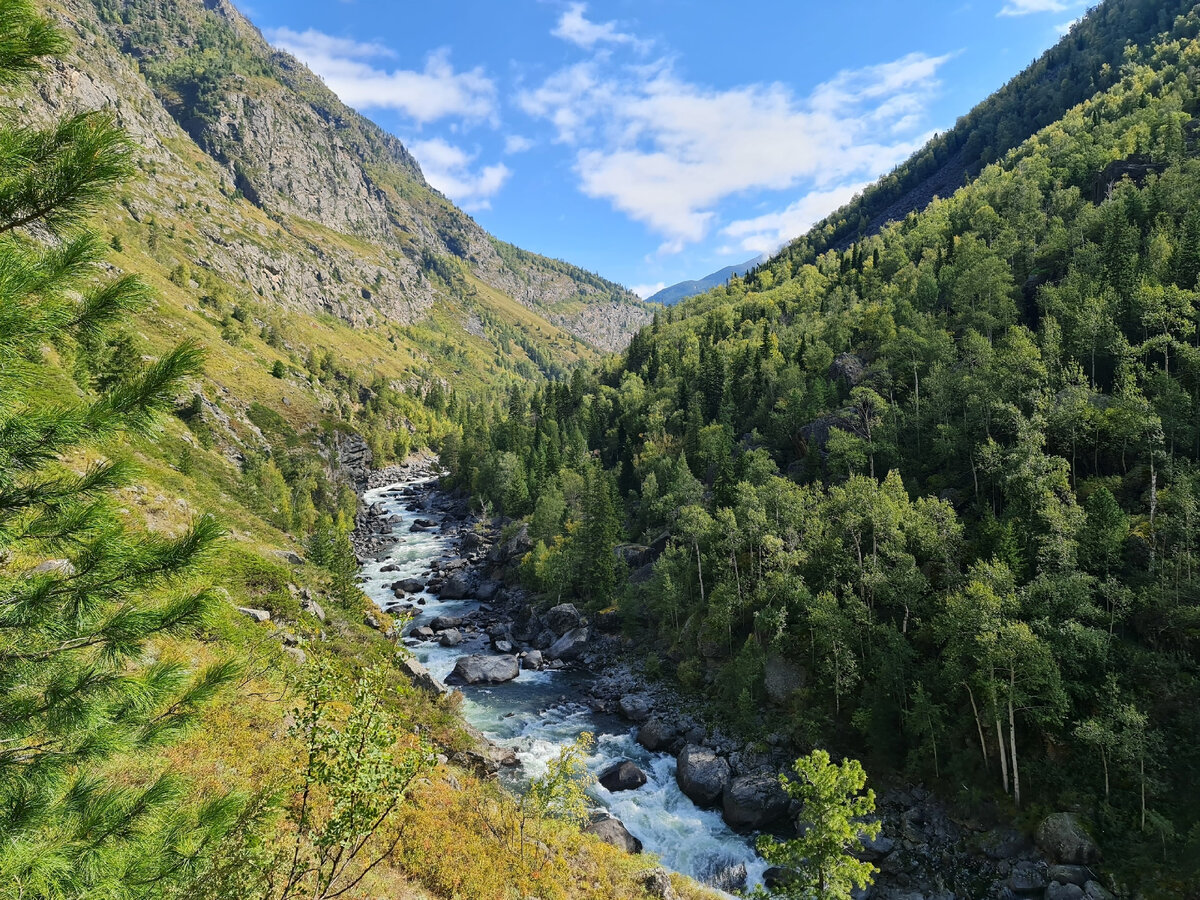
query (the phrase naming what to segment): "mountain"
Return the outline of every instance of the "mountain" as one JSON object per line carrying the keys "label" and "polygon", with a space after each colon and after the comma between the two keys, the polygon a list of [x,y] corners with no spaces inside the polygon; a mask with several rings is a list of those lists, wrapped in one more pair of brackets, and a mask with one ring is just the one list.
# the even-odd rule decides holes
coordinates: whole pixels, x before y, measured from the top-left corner
{"label": "mountain", "polygon": [[128,198],[127,212],[136,222],[177,223],[192,232],[189,263],[246,288],[282,308],[331,315],[356,327],[375,320],[406,327],[443,311],[469,330],[477,319],[513,318],[492,302],[507,297],[550,324],[599,349],[616,349],[647,315],[639,301],[623,288],[571,265],[518,250],[492,237],[424,181],[417,162],[400,142],[340,102],[306,66],[270,46],[228,0],[68,0],[50,7],[82,41],[46,98],[56,110],[76,104],[112,104],[122,125],[138,137],[145,187]]}
{"label": "mountain", "polygon": [[646,303],[659,303],[665,305],[673,305],[687,298],[724,284],[732,277],[742,275],[761,260],[761,256],[741,264],[725,267],[700,279],[680,282],[662,289],[647,299]]}
{"label": "mountain", "polygon": [[958,120],[953,128],[935,137],[921,150],[793,243],[790,254],[806,261],[830,248],[845,249],[852,241],[876,233],[886,222],[902,220],[911,211],[923,209],[936,196],[946,197],[1035,132],[1061,118],[1071,107],[1114,85],[1119,77],[1126,44],[1141,45],[1170,29],[1176,18],[1193,10],[1193,0],[1127,0],[1117,3],[1101,3],[1079,20],[1061,40],[1017,76]]}
{"label": "mountain", "polygon": [[[459,480],[511,517],[527,517],[533,546],[524,575],[548,600],[575,595],[592,609],[618,609],[622,632],[652,669],[712,712],[750,748],[765,737],[859,757],[873,776],[914,786],[902,806],[929,790],[974,815],[986,810],[1027,831],[1056,862],[1089,863],[1122,896],[1189,897],[1200,891],[1200,743],[1200,270],[1200,8],[1167,21],[1162,35],[1144,36],[1163,4],[1106,0],[1033,70],[965,120],[978,123],[1019,100],[1040,111],[1083,93],[1086,98],[1020,140],[1031,120],[1015,119],[1003,142],[1013,147],[956,189],[868,235],[824,225],[746,275],[672,307],[636,335],[618,360],[464,418]],[[901,897],[911,884],[933,884],[957,896],[999,896],[1015,890],[1009,866],[978,865],[981,825],[971,824],[945,847],[926,834],[883,863],[875,894]],[[1087,72],[1116,47],[1121,60],[1095,93]],[[528,459],[518,495],[500,462]],[[1055,838],[1065,827],[1089,846],[1069,851]],[[992,141],[987,128],[960,137]]]}

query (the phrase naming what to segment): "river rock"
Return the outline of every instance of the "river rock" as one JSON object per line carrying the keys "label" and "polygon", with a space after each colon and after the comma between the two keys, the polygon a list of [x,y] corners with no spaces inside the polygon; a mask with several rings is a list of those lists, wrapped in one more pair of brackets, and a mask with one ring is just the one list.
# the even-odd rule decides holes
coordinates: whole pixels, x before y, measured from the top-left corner
{"label": "river rock", "polygon": [[730,894],[739,892],[745,888],[747,879],[747,872],[745,863],[738,863],[725,865],[715,870],[705,878],[705,882],[710,886]]}
{"label": "river rock", "polygon": [[392,590],[402,590],[408,593],[419,593],[423,591],[425,587],[424,582],[416,578],[406,578],[393,583]]}
{"label": "river rock", "polygon": [[464,639],[461,632],[456,628],[450,628],[441,632],[438,639],[440,645],[444,647],[452,647],[460,645]]}
{"label": "river rock", "polygon": [[552,659],[559,659],[565,661],[569,661],[578,657],[585,647],[589,637],[589,629],[585,625],[568,631],[556,640],[546,651],[546,656]]}
{"label": "river rock", "polygon": [[1034,863],[1028,861],[1024,861],[1017,864],[1009,876],[1008,886],[1014,893],[1022,895],[1040,895],[1047,888],[1047,880],[1044,870]]}
{"label": "river rock", "polygon": [[432,628],[425,626],[418,626],[410,631],[410,636],[422,641],[426,641],[433,640],[436,635]]}
{"label": "river rock", "polygon": [[1087,833],[1075,815],[1067,812],[1051,814],[1039,825],[1036,835],[1037,844],[1053,861],[1070,865],[1088,865],[1098,862],[1100,858],[1099,848]]}
{"label": "river rock", "polygon": [[437,616],[431,621],[431,626],[435,631],[439,631],[461,627],[464,623],[464,618],[456,616]]}
{"label": "river rock", "polygon": [[502,583],[492,580],[481,583],[476,589],[475,594],[478,599],[483,602],[490,602],[494,600],[500,592],[502,588]]}
{"label": "river rock", "polygon": [[723,815],[726,822],[736,830],[760,830],[781,821],[787,816],[790,800],[774,772],[765,771],[739,776],[729,781],[722,794]]}
{"label": "river rock", "polygon": [[1094,875],[1088,867],[1075,865],[1050,865],[1047,871],[1047,877],[1051,880],[1066,884],[1075,884],[1084,887],[1088,881],[1093,879]]}
{"label": "river rock", "polygon": [[631,834],[618,819],[611,817],[605,817],[586,827],[583,831],[594,835],[604,842],[632,854],[642,853],[642,842]]}
{"label": "river rock", "polygon": [[1113,893],[1109,891],[1098,882],[1093,880],[1087,882],[1084,888],[1084,892],[1087,900],[1115,900]]}
{"label": "river rock", "polygon": [[626,694],[621,697],[618,704],[621,714],[628,719],[636,723],[641,723],[647,721],[651,713],[652,709],[650,698],[643,693]]}
{"label": "river rock", "polygon": [[406,654],[397,655],[397,663],[413,685],[419,689],[436,696],[448,693],[450,689],[430,673],[420,662],[410,655]]}
{"label": "river rock", "polygon": [[544,623],[555,635],[560,637],[572,630],[579,628],[583,623],[583,617],[573,604],[567,603],[552,607],[541,617]]}
{"label": "river rock", "polygon": [[669,749],[678,736],[678,731],[675,725],[661,718],[651,718],[640,727],[636,738],[639,744],[649,750],[655,752]]}
{"label": "river rock", "polygon": [[628,760],[622,760],[609,767],[599,775],[598,782],[612,793],[636,789],[647,783],[647,776],[637,765]]}
{"label": "river rock", "polygon": [[440,589],[439,594],[442,599],[463,599],[471,595],[472,587],[471,580],[466,576],[461,574],[454,574],[447,578]]}
{"label": "river rock", "polygon": [[477,654],[461,657],[457,660],[450,679],[471,684],[494,684],[514,680],[519,674],[519,664],[517,658],[511,655],[495,656]]}
{"label": "river rock", "polygon": [[728,763],[725,759],[706,747],[693,744],[685,746],[678,759],[676,778],[682,792],[700,806],[712,806],[722,795],[730,780],[730,771]]}
{"label": "river rock", "polygon": [[544,662],[542,651],[534,649],[527,652],[522,662],[523,667],[528,670],[538,671],[542,669]]}
{"label": "river rock", "polygon": [[1045,891],[1044,896],[1045,900],[1083,900],[1085,893],[1084,889],[1077,885],[1071,884],[1062,884],[1058,882],[1051,882]]}

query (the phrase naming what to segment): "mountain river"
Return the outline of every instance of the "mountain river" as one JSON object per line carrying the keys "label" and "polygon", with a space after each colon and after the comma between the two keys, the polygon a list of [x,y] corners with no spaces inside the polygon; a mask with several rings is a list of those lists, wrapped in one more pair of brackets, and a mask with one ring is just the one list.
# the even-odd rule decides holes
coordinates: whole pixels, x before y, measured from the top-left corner
{"label": "mountain river", "polygon": [[[521,781],[542,775],[549,760],[586,730],[597,736],[588,768],[595,776],[622,758],[632,760],[647,774],[648,783],[635,790],[611,793],[597,783],[589,791],[596,805],[614,816],[670,869],[708,883],[744,865],[750,887],[761,882],[766,865],[755,853],[748,838],[731,831],[718,811],[700,809],[680,791],[675,778],[676,759],[669,754],[648,752],[635,741],[636,728],[615,718],[595,714],[580,701],[582,673],[567,671],[521,671],[516,681],[490,686],[462,686],[464,718],[497,744],[513,749],[522,765],[504,776],[514,790],[521,790]],[[457,557],[456,532],[442,533],[442,513],[428,501],[432,493],[417,497],[399,495],[408,486],[430,487],[431,477],[411,479],[369,491],[363,497],[367,505],[378,503],[403,519],[392,527],[401,540],[383,556],[362,566],[363,589],[380,608],[394,601],[390,584],[408,578],[427,579],[433,560]],[[461,645],[447,648],[428,641],[410,648],[435,677],[444,681],[461,655],[491,652],[488,637],[482,632],[465,634]],[[434,594],[423,592],[424,603],[409,628],[428,624],[438,615],[461,616],[479,608],[479,600],[441,600]],[[418,516],[433,523],[426,531],[409,531],[410,523]]]}

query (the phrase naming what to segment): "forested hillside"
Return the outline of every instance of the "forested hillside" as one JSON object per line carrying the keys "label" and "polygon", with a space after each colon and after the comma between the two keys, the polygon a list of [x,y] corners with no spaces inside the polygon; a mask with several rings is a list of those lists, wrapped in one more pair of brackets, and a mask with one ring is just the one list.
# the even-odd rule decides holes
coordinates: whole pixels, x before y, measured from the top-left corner
{"label": "forested hillside", "polygon": [[[841,231],[817,232],[741,279],[668,311],[640,332],[620,359],[561,383],[510,390],[507,400],[465,411],[443,450],[461,480],[507,516],[527,516],[535,548],[525,561],[526,578],[551,597],[576,594],[600,609],[618,603],[628,634],[641,640],[651,668],[717,700],[726,723],[754,736],[784,728],[799,747],[830,746],[862,758],[871,772],[922,781],[972,807],[997,801],[1029,821],[1057,807],[1083,812],[1122,883],[1157,896],[1188,896],[1197,889],[1200,831],[1194,798],[1200,794],[1200,571],[1200,149],[1196,140],[1200,93],[1200,13],[1161,21],[1161,4],[1108,3],[1071,33],[1063,73],[1084,71],[1139,28],[1169,28],[1160,41],[1126,51],[1104,89],[987,166],[969,185],[842,251],[821,252]],[[1063,103],[1091,91],[1086,79],[1063,78]]]}
{"label": "forested hillside", "polygon": [[786,252],[806,263],[828,249],[846,249],[852,242],[876,232],[887,222],[902,220],[909,212],[922,210],[936,196],[946,197],[1032,134],[1058,120],[1071,107],[1112,86],[1119,77],[1127,44],[1141,46],[1168,29],[1176,16],[1187,13],[1194,6],[1190,0],[1123,0],[1097,4],[1063,39],[1013,79],[957,121],[952,129],[933,138],[922,150],[796,240]]}

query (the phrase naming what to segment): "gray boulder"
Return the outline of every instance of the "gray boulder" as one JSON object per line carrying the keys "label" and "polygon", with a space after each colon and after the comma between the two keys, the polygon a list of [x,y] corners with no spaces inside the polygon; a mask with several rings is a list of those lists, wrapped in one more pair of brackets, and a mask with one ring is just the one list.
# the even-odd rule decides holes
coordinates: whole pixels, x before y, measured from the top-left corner
{"label": "gray boulder", "polygon": [[552,659],[557,659],[568,661],[576,659],[585,647],[589,637],[589,630],[585,625],[568,631],[556,640],[546,651],[546,656]]}
{"label": "gray boulder", "polygon": [[494,684],[514,680],[519,674],[519,664],[517,658],[511,655],[498,656],[480,655],[470,655],[458,658],[449,680],[470,684]]}
{"label": "gray boulder", "polygon": [[449,693],[449,689],[435,677],[418,661],[412,656],[405,654],[397,655],[397,663],[413,685],[419,689],[435,696]]}
{"label": "gray boulder", "polygon": [[1086,883],[1084,890],[1087,900],[1115,900],[1113,893],[1109,891],[1098,882],[1093,880]]}
{"label": "gray boulder", "polygon": [[544,623],[555,635],[560,637],[572,630],[579,628],[583,623],[583,616],[573,604],[567,603],[558,605],[548,610],[542,617]]}
{"label": "gray boulder", "polygon": [[261,623],[271,620],[271,615],[269,611],[261,609],[244,607],[237,607],[237,611]]}
{"label": "gray boulder", "polygon": [[741,891],[746,887],[747,873],[745,863],[740,863],[722,865],[714,870],[704,878],[706,884],[726,893],[731,894]]}
{"label": "gray boulder", "polygon": [[534,649],[527,652],[522,663],[524,669],[537,671],[542,669],[544,664],[543,653],[539,650]]}
{"label": "gray boulder", "polygon": [[730,771],[728,762],[713,751],[702,746],[691,744],[685,746],[679,757],[676,772],[676,780],[682,792],[700,806],[709,806],[714,804],[722,795],[730,780]]}
{"label": "gray boulder", "polygon": [[622,760],[609,767],[598,776],[598,782],[612,793],[636,789],[647,783],[647,776],[637,765],[628,760]]}
{"label": "gray boulder", "polygon": [[301,601],[300,605],[302,610],[322,622],[326,622],[326,613],[317,601],[310,596],[304,596]]}
{"label": "gray boulder", "polygon": [[1063,812],[1050,815],[1039,825],[1036,835],[1037,845],[1055,862],[1071,865],[1089,865],[1098,862],[1101,854],[1099,848],[1087,833],[1075,815],[1071,813]]}
{"label": "gray boulder", "polygon": [[635,693],[622,696],[618,703],[621,714],[626,718],[636,723],[642,723],[648,720],[652,711],[652,705],[649,697],[643,693]]}
{"label": "gray boulder", "polygon": [[434,631],[439,631],[461,627],[464,623],[464,618],[456,616],[437,616],[431,621],[431,626]]}
{"label": "gray boulder", "polygon": [[418,626],[410,631],[410,636],[422,641],[433,640],[436,635],[432,628],[425,626]]}
{"label": "gray boulder", "polygon": [[669,749],[671,745],[678,738],[678,731],[675,725],[660,718],[650,718],[640,727],[636,738],[639,744],[649,750],[657,752]]}
{"label": "gray boulder", "polygon": [[457,628],[450,628],[441,632],[438,640],[440,645],[444,647],[452,647],[457,646],[463,642],[463,634]]}
{"label": "gray boulder", "polygon": [[419,593],[423,591],[425,587],[424,582],[416,578],[408,578],[392,583],[393,590],[399,589],[409,593]]}
{"label": "gray boulder", "polygon": [[1089,880],[1093,879],[1094,875],[1088,867],[1075,865],[1050,865],[1047,871],[1048,880],[1056,881],[1065,884],[1075,884],[1081,886],[1085,886]]}
{"label": "gray boulder", "polygon": [[585,832],[596,836],[604,842],[631,854],[642,853],[642,842],[631,834],[618,819],[611,817],[605,817],[584,828]]}
{"label": "gray boulder", "polygon": [[734,777],[726,786],[722,794],[723,816],[729,825],[738,830],[761,830],[786,818],[790,801],[775,775],[769,771]]}
{"label": "gray boulder", "polygon": [[1047,878],[1042,868],[1031,862],[1020,862],[1013,870],[1009,876],[1008,885],[1013,892],[1020,895],[1036,895],[1040,896],[1047,886]]}
{"label": "gray boulder", "polygon": [[439,596],[443,599],[463,599],[471,595],[472,589],[472,583],[466,576],[459,574],[455,574],[446,579],[439,592]]}
{"label": "gray boulder", "polygon": [[1062,884],[1058,882],[1051,882],[1045,891],[1044,896],[1045,900],[1082,900],[1085,896],[1084,889],[1077,885],[1071,884]]}

